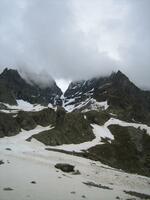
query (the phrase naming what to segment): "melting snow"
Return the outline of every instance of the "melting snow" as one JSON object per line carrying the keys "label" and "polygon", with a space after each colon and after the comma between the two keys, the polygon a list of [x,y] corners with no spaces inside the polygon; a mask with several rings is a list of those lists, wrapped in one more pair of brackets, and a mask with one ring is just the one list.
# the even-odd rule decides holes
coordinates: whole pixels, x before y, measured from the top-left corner
{"label": "melting snow", "polygon": [[52,127],[48,126],[47,127],[37,126],[35,129],[28,131],[23,130],[18,134],[14,136],[10,137],[5,137],[0,139],[0,150],[4,149],[5,146],[7,146],[7,148],[13,148],[13,151],[18,151],[22,150],[20,151],[30,150],[29,145],[30,147],[30,143],[25,140],[31,137],[31,136],[39,133],[40,132],[52,129]]}
{"label": "melting snow", "polygon": [[5,105],[10,109],[14,111],[16,110],[31,111],[39,111],[45,108],[44,106],[38,105],[35,104],[35,105],[23,100],[17,100],[17,106],[14,105],[4,104]]}
{"label": "melting snow", "polygon": [[135,128],[139,128],[143,130],[144,130],[144,129],[148,132],[146,133],[150,135],[150,127],[145,124],[137,123],[131,123],[123,121],[118,119],[112,118],[110,118],[105,124],[106,128],[107,127],[110,125],[119,125],[124,127],[131,126]]}
{"label": "melting snow", "polygon": [[73,99],[71,99],[64,105],[64,109],[65,107],[66,111],[71,112],[75,110],[76,109],[82,109],[83,107],[83,111],[81,112],[86,112],[92,110],[97,110],[101,109],[103,110],[107,110],[109,106],[107,102],[108,101],[99,102],[97,101],[93,98],[89,98],[82,102],[79,103],[81,104],[75,104],[75,103],[70,105],[68,104],[75,102],[75,101],[74,97]]}
{"label": "melting snow", "polygon": [[[34,140],[27,142],[26,139],[34,134],[36,134],[41,131],[50,129],[50,127],[43,127],[37,126],[34,130],[28,131],[23,131],[19,134],[12,137],[0,139],[0,157],[4,162],[4,164],[0,166],[0,195],[1,199],[6,200],[10,199],[13,200],[19,199],[24,200],[30,199],[31,200],[47,200],[51,199],[64,200],[69,200],[71,199],[82,200],[84,196],[86,199],[103,200],[110,199],[115,200],[117,196],[123,200],[131,198],[132,197],[122,191],[129,190],[136,191],[141,193],[150,194],[149,188],[150,178],[126,173],[112,168],[102,164],[100,162],[96,162],[86,159],[58,152],[46,151],[44,145]],[[75,169],[77,169],[82,173],[79,175],[67,174],[55,169],[54,165],[60,162],[75,165]],[[99,130],[106,132],[100,135],[112,137],[108,132],[96,125],[92,125],[96,136],[100,139]],[[110,190],[94,187],[90,187],[82,183],[90,182],[103,185],[113,189]],[[11,191],[5,191],[2,189],[8,187],[14,189]],[[30,184],[33,180],[37,184]],[[6,150],[6,148],[11,148],[11,151]]]}
{"label": "melting snow", "polygon": [[16,106],[14,105],[10,105],[5,103],[4,105],[6,105],[9,110],[3,110],[5,109],[0,110],[1,112],[10,113],[15,113],[19,111],[19,110],[28,111],[34,111],[32,112],[40,111],[48,107],[54,109],[55,111],[57,110],[57,106],[53,106],[50,102],[47,107],[45,106],[43,106],[39,104],[32,104],[26,101],[22,100],[17,100],[17,104]]}
{"label": "melting snow", "polygon": [[71,103],[75,102],[75,98],[71,98],[73,99],[68,99],[70,100],[66,99],[65,106],[66,106]]}

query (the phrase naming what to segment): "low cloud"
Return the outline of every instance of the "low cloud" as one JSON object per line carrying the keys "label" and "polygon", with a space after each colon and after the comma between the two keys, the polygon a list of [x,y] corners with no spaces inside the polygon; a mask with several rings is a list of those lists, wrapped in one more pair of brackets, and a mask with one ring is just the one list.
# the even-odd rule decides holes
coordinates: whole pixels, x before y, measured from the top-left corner
{"label": "low cloud", "polygon": [[59,79],[72,80],[89,78],[93,76],[110,74],[111,72],[119,69],[126,73],[135,83],[141,87],[150,88],[149,73],[150,75],[150,58],[149,54],[150,50],[150,15],[149,10],[150,4],[150,0],[108,0],[104,1],[94,0],[63,0],[59,1],[49,0],[16,0],[12,1],[6,0],[1,0],[0,13],[0,63],[1,69],[5,67],[14,67],[29,72],[40,74],[43,70],[47,77],[50,75],[54,78]]}

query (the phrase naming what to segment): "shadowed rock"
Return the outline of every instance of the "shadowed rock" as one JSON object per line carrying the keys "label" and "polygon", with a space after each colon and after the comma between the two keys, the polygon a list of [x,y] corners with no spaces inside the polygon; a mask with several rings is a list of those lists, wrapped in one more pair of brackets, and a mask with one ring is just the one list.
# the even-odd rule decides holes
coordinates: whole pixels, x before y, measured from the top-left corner
{"label": "shadowed rock", "polygon": [[64,172],[74,172],[74,166],[69,164],[63,163],[59,163],[55,165],[55,168],[62,170]]}
{"label": "shadowed rock", "polygon": [[132,196],[137,197],[141,199],[150,199],[150,195],[142,193],[140,193],[133,191],[125,191],[123,192]]}
{"label": "shadowed rock", "polygon": [[13,150],[11,148],[7,148],[4,150],[11,151]]}
{"label": "shadowed rock", "polygon": [[36,184],[36,181],[32,181],[29,183],[33,184]]}
{"label": "shadowed rock", "polygon": [[113,190],[113,189],[107,186],[104,186],[100,184],[97,184],[93,182],[83,182],[84,184],[92,187],[95,187],[103,189]]}
{"label": "shadowed rock", "polygon": [[4,164],[3,160],[0,160],[0,165]]}
{"label": "shadowed rock", "polygon": [[0,75],[0,102],[3,102],[8,103],[12,105],[16,105],[17,104],[16,99],[22,99],[31,103],[34,104],[36,103],[46,105],[49,103],[59,105],[63,104],[60,98],[60,97],[62,94],[62,93],[61,89],[57,86],[55,81],[53,80],[51,80],[51,84],[47,85],[49,86],[42,87],[42,85],[40,84],[36,84],[33,82],[28,83],[27,81],[23,79],[23,77],[19,74],[17,70],[12,69],[8,69],[6,68]]}
{"label": "shadowed rock", "polygon": [[12,191],[13,189],[9,187],[2,189],[5,191]]}

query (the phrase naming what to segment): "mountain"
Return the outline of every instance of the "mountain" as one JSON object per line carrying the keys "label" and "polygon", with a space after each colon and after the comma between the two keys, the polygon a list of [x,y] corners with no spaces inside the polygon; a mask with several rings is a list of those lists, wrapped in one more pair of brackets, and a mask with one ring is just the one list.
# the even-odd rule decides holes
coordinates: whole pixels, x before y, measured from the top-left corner
{"label": "mountain", "polygon": [[24,80],[18,72],[17,70],[9,69],[6,68],[0,75],[0,102],[2,102],[7,103],[13,105],[17,104],[16,99],[21,99],[25,101],[29,102],[33,104],[46,104],[50,103],[54,105],[61,105],[61,101],[60,97],[62,94],[62,93],[61,89],[57,86],[55,81],[52,81],[51,85],[48,86],[44,88],[39,85],[32,83],[34,84],[30,84],[25,80]]}
{"label": "mountain", "polygon": [[[42,148],[46,151],[55,151],[81,157],[88,158],[95,161],[99,161],[110,166],[132,173],[136,173],[150,177],[150,92],[142,90],[132,83],[126,75],[119,71],[106,77],[97,77],[87,80],[76,81],[71,83],[65,93],[63,94],[54,81],[46,88],[34,82],[30,83],[21,77],[17,70],[5,69],[0,76],[0,138],[7,136],[22,135],[22,129],[26,134],[25,140],[23,144],[35,147],[35,139],[42,143]],[[4,101],[7,105],[3,103]]]}
{"label": "mountain", "polygon": [[98,102],[103,102],[104,104],[99,105],[109,109],[109,111],[115,114],[120,118],[126,120],[134,120],[134,121],[150,123],[150,92],[143,91],[133,84],[122,72],[118,71],[117,73],[113,73],[107,77],[99,77],[93,78],[89,80],[72,82],[69,86],[64,95],[65,99],[65,106],[68,108],[70,105],[73,111],[81,109],[79,110],[91,109],[92,105]]}

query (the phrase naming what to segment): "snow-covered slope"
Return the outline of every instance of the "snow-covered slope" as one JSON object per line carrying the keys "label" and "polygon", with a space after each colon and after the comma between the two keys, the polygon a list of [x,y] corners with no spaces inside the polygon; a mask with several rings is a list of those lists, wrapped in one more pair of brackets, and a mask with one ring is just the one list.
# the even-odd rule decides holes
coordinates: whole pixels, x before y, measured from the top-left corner
{"label": "snow-covered slope", "polygon": [[[94,162],[90,160],[57,152],[47,151],[45,150],[45,146],[35,140],[28,142],[26,140],[28,136],[35,134],[42,129],[48,129],[51,127],[37,127],[36,129],[28,132],[22,132],[18,135],[14,137],[0,139],[0,159],[3,160],[4,164],[0,165],[0,198],[3,200],[7,200],[9,199],[14,200],[18,199],[25,200],[29,199],[34,200],[47,200],[51,199],[60,200],[68,200],[72,199],[79,200],[86,198],[87,199],[102,200],[119,198],[124,200],[127,199],[131,199],[133,197],[123,191],[134,191],[136,194],[143,193],[150,196],[149,186],[150,182],[150,178],[128,174],[118,170],[109,167],[98,162]],[[80,171],[80,174],[74,175],[71,173],[65,173],[58,170],[53,166],[57,163],[67,163],[75,165],[75,169]],[[19,143],[19,148],[15,145]],[[135,197],[137,200],[141,198]]]}
{"label": "snow-covered slope", "polygon": [[30,111],[34,112],[42,110],[49,107],[50,108],[55,109],[55,111],[57,107],[52,105],[53,104],[49,103],[48,106],[43,106],[39,104],[32,104],[28,102],[21,99],[17,100],[16,99],[17,105],[15,106],[16,105],[11,105],[4,103],[2,104],[7,107],[5,108],[7,109],[2,109],[0,110],[1,112],[10,113],[17,113],[19,111]]}
{"label": "snow-covered slope", "polygon": [[96,99],[89,97],[91,98],[84,99],[86,100],[79,102],[81,103],[74,103],[77,101],[73,98],[74,99],[68,99],[70,100],[65,99],[65,103],[63,104],[64,108],[67,112],[78,111],[76,110],[80,111],[85,112],[92,110],[98,110],[96,111],[103,110],[107,110],[109,106],[107,102],[108,101],[104,101],[100,102],[96,101]]}
{"label": "snow-covered slope", "polygon": [[[2,137],[7,134],[7,128],[2,125],[7,123],[2,119],[7,118],[6,113],[10,113],[11,119],[18,120],[17,123],[21,124],[17,116],[18,111],[37,112],[49,107],[55,109],[63,102],[63,107],[68,112],[78,111],[91,129],[91,126],[95,137],[93,140],[77,144],[56,143],[64,145],[54,146],[46,146],[30,136],[49,130],[53,128],[49,124],[53,114],[54,119],[51,123],[56,125],[59,121],[59,130],[62,134],[61,123],[65,115],[78,114],[76,113],[66,113],[63,109],[58,112],[45,112],[43,118],[43,112],[39,113],[32,113],[36,122],[37,118],[39,121],[29,128],[33,128],[38,124],[43,125],[48,118],[46,127],[38,126],[34,129],[29,131],[22,130],[19,134],[11,137],[5,137],[0,139],[0,200],[25,200],[29,199],[34,200],[47,200],[51,199],[60,200],[67,200],[74,199],[78,200],[86,198],[91,200],[104,199],[120,199],[124,200],[131,199],[150,199],[150,191],[150,178],[140,176],[126,173],[121,170],[114,169],[101,163],[68,154],[90,153],[91,148],[101,147],[105,144],[110,145],[117,145],[115,135],[109,127],[111,125],[119,125],[119,127],[132,127],[137,128],[132,132],[140,134],[135,139],[139,142],[144,140],[140,140],[142,132],[140,129],[144,130],[143,135],[150,134],[150,127],[145,124],[139,123],[129,123],[115,118],[120,114],[127,117],[121,118],[130,121],[143,119],[143,123],[147,123],[149,118],[149,98],[120,72],[107,77],[90,79],[90,80],[71,83],[65,94],[61,96],[61,90],[56,92],[60,95],[55,94],[55,86],[51,92],[46,91],[46,95],[48,107],[33,103],[44,103],[38,100],[33,102],[35,95],[38,99],[38,89],[33,95],[31,90],[27,96],[32,97],[29,102],[23,100],[25,94],[22,90],[26,84],[21,79],[19,83],[23,83],[22,89],[17,90],[17,95],[15,98],[16,106],[0,103],[0,111],[5,113],[1,113],[1,122],[0,131],[6,128],[5,133]],[[76,175],[64,173],[54,168],[55,163],[67,163],[75,165],[75,169],[81,171]],[[99,111],[99,117],[103,122],[102,116],[105,112],[109,120],[103,123],[99,123],[97,118],[91,122],[86,112],[93,110]],[[26,123],[26,126],[33,118],[24,112],[21,119],[22,124]],[[63,133],[64,136],[70,124],[75,123],[80,127],[78,120],[71,120],[69,116],[70,121]],[[142,157],[140,153],[140,160],[145,156],[144,164],[148,165],[149,161],[145,162],[149,155],[149,148],[146,149],[148,153]],[[123,191],[132,191],[133,197]],[[16,91],[17,85],[13,85],[13,90]],[[66,154],[55,151],[67,151]],[[19,76],[15,71],[17,81]],[[142,165],[141,169],[145,170],[144,165]],[[69,133],[74,134],[70,128]],[[110,114],[115,117],[110,119]],[[115,115],[110,113],[117,111]],[[10,74],[9,78],[15,77]],[[46,98],[45,97],[42,93],[42,98]],[[7,69],[6,71],[4,75],[8,73]],[[92,119],[98,117],[95,115]],[[76,128],[71,128],[73,129],[77,132]],[[27,139],[31,139],[30,143]],[[94,159],[92,156],[88,158]],[[31,89],[29,85],[27,88]],[[20,91],[22,92],[20,98]],[[80,128],[79,132],[82,133]]]}
{"label": "snow-covered slope", "polygon": [[150,136],[150,127],[145,124],[139,123],[131,123],[120,120],[118,119],[112,118],[106,122],[105,125],[106,126],[108,127],[110,125],[119,125],[125,127],[131,127],[129,126],[136,128],[141,128],[139,129],[144,130],[145,129],[148,135],[149,134]]}
{"label": "snow-covered slope", "polygon": [[17,102],[17,106],[13,105],[12,106],[8,104],[4,104],[11,110],[16,110],[31,111],[39,111],[45,108],[46,107],[37,104],[37,106],[35,103],[35,105],[23,100],[16,100]]}

